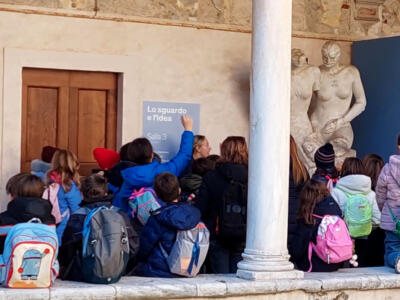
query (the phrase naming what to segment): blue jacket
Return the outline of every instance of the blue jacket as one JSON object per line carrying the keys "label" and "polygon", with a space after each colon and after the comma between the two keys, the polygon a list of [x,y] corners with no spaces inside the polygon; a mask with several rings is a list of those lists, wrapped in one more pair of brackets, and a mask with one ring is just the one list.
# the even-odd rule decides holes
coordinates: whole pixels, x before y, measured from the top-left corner
{"label": "blue jacket", "polygon": [[138,258],[141,263],[137,266],[135,273],[140,276],[153,277],[179,277],[171,273],[170,273],[168,264],[160,249],[159,243],[161,243],[166,252],[170,253],[176,239],[176,234],[178,230],[188,230],[194,228],[200,221],[200,211],[193,206],[185,204],[177,204],[173,203],[163,207],[156,211],[149,219],[149,220],[142,230],[140,237],[140,246]]}
{"label": "blue jacket", "polygon": [[179,151],[176,156],[166,163],[160,163],[156,160],[149,164],[131,167],[123,170],[121,172],[124,181],[119,191],[115,193],[113,205],[121,208],[125,212],[130,216],[130,209],[126,200],[132,193],[134,189],[145,187],[152,187],[155,177],[162,172],[169,172],[177,176],[179,176],[187,166],[191,160],[192,156],[192,150],[194,137],[192,131],[184,131],[181,138],[181,142]]}

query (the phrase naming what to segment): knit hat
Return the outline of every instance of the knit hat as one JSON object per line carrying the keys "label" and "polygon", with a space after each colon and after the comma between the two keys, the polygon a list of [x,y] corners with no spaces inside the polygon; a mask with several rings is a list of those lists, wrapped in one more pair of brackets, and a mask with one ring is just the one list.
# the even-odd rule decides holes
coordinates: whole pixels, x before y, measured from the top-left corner
{"label": "knit hat", "polygon": [[50,146],[46,146],[42,148],[41,158],[42,160],[43,161],[47,163],[51,163],[51,161],[55,152],[58,150],[59,150],[59,148]]}
{"label": "knit hat", "polygon": [[333,168],[335,165],[335,153],[332,144],[328,143],[325,144],[325,145],[321,147],[315,152],[314,156],[314,160],[317,168],[326,169]]}
{"label": "knit hat", "polygon": [[110,169],[121,160],[120,159],[118,152],[104,148],[94,148],[93,153],[94,157],[101,169],[105,170],[109,170]]}

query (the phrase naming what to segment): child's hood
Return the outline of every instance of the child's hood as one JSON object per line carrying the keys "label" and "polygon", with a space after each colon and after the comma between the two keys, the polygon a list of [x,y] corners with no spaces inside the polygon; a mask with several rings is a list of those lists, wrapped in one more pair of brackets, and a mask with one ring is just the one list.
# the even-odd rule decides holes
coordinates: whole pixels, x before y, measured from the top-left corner
{"label": "child's hood", "polygon": [[343,177],[339,179],[336,185],[336,188],[347,193],[353,194],[360,193],[366,195],[371,192],[371,180],[369,176],[359,174],[356,174],[352,175],[348,175]]}
{"label": "child's hood", "polygon": [[399,186],[400,186],[400,155],[391,155],[389,161],[389,167],[390,173]]}
{"label": "child's hood", "polygon": [[165,207],[161,209],[159,214],[157,216],[158,221],[164,225],[171,227],[178,230],[188,230],[194,228],[200,221],[200,211],[196,207],[185,204],[170,204]]}

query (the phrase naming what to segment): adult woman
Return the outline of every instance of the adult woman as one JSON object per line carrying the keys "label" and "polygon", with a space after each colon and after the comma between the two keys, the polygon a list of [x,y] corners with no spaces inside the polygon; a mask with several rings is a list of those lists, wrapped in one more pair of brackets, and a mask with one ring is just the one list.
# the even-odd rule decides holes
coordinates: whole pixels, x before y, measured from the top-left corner
{"label": "adult woman", "polygon": [[300,205],[299,195],[304,184],[308,179],[308,173],[305,167],[299,157],[296,144],[294,138],[290,135],[290,162],[289,185],[289,203],[288,226],[288,245],[291,244],[294,234],[296,230],[296,220]]}
{"label": "adult woman", "polygon": [[230,136],[223,141],[220,151],[221,155],[215,170],[209,172],[204,176],[197,201],[195,205],[199,208],[202,214],[202,219],[210,231],[209,265],[211,273],[234,273],[237,269],[237,264],[241,259],[241,254],[244,250],[245,242],[247,198],[248,158],[248,152],[246,142],[244,137],[236,136]]}
{"label": "adult woman", "polygon": [[208,157],[210,153],[211,149],[211,148],[208,141],[206,137],[202,135],[196,135],[194,136],[193,151],[193,159],[204,158]]}

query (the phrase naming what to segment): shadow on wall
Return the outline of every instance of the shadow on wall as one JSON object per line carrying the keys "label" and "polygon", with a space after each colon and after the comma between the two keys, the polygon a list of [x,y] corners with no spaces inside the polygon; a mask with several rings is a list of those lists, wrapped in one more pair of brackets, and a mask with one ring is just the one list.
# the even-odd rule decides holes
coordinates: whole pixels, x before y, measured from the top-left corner
{"label": "shadow on wall", "polygon": [[238,65],[231,71],[231,75],[230,80],[231,80],[237,83],[234,87],[233,93],[234,95],[233,99],[237,99],[238,103],[238,106],[240,106],[240,110],[244,113],[247,119],[249,118],[250,108],[250,66],[246,65]]}

